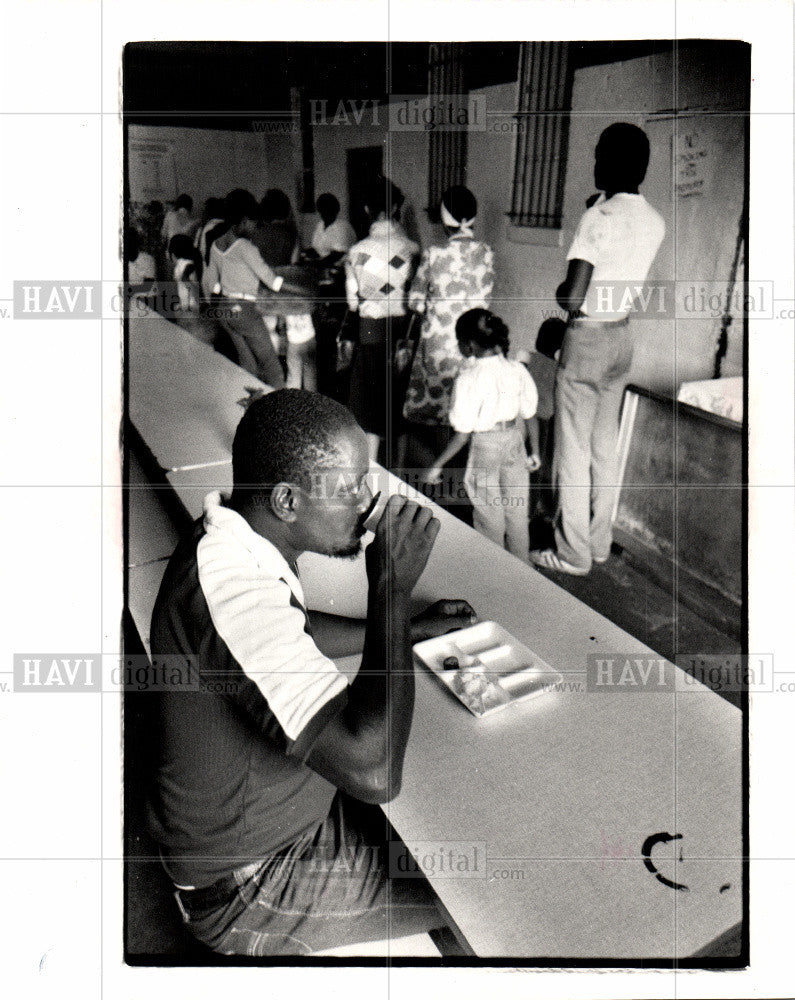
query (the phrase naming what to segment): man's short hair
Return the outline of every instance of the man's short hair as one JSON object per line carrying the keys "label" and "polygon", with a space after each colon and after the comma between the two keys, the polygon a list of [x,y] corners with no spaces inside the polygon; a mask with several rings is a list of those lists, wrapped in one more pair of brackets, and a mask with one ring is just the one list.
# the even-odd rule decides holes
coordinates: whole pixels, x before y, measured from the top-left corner
{"label": "man's short hair", "polygon": [[205,216],[207,221],[212,220],[210,219],[221,217],[223,210],[223,199],[211,195],[205,202]]}
{"label": "man's short hair", "polygon": [[383,213],[388,216],[396,214],[402,206],[404,201],[404,196],[400,188],[387,177],[379,176],[370,186],[365,197],[365,203],[373,220]]}
{"label": "man's short hair", "polygon": [[175,234],[169,242],[168,250],[173,256],[179,259],[195,260],[198,258],[198,254],[191,239],[185,234]]}
{"label": "man's short hair", "polygon": [[321,394],[300,389],[281,389],[257,398],[247,409],[236,430],[233,446],[233,502],[240,502],[256,495],[267,495],[278,482],[291,482],[310,490],[313,474],[333,467],[341,458],[336,446],[338,435],[357,426],[352,413],[341,404]]}
{"label": "man's short hair", "polygon": [[317,212],[324,218],[336,218],[340,211],[340,204],[337,198],[332,194],[327,192],[322,194],[317,198],[316,205]]}
{"label": "man's short hair", "polygon": [[192,211],[193,205],[193,200],[188,194],[180,194],[175,201],[175,209],[185,208],[188,212]]}
{"label": "man's short hair", "polygon": [[276,220],[283,220],[288,219],[291,213],[291,206],[289,198],[285,192],[279,189],[268,189],[260,204],[260,208],[261,218],[263,222],[272,222]]}
{"label": "man's short hair", "polygon": [[259,207],[253,195],[245,189],[233,189],[224,200],[224,218],[231,225],[238,225],[244,217],[255,221],[259,216]]}
{"label": "man's short hair", "polygon": [[616,122],[607,127],[601,134],[597,144],[598,155],[610,177],[620,186],[638,186],[644,180],[648,166],[650,154],[650,145],[646,133],[639,127],[626,122]]}

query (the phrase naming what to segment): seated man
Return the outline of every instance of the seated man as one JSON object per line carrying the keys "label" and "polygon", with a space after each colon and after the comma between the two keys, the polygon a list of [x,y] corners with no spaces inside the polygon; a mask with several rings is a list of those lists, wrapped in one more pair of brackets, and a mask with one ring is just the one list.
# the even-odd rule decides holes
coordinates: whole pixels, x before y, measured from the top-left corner
{"label": "seated man", "polygon": [[443,926],[429,889],[421,878],[389,878],[386,818],[373,804],[387,802],[400,791],[404,755],[412,719],[414,686],[411,642],[470,623],[475,617],[466,602],[439,602],[412,623],[409,619],[409,597],[427,562],[440,526],[429,509],[396,496],[389,499],[366,554],[369,599],[361,670],[352,682],[316,647],[295,562],[304,550],[345,558],[358,554],[371,506],[366,438],[347,409],[326,397],[300,390],[280,390],[256,399],[245,412],[233,440],[233,495],[225,503],[217,492],[206,497],[204,516],[171,557],[154,609],[151,636],[152,655],[180,654],[190,665],[192,684],[152,695],[157,763],[149,819],[187,927],[198,939],[222,954],[268,955],[300,954],[359,941],[395,938]]}

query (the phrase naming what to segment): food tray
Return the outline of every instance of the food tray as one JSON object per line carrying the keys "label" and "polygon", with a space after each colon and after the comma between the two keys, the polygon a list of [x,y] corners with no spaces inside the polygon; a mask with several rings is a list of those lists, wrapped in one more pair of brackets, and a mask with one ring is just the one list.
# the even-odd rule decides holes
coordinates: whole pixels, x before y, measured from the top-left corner
{"label": "food tray", "polygon": [[[511,705],[537,697],[553,690],[563,677],[495,621],[484,621],[474,626],[421,642],[414,646],[414,651],[419,659],[474,716],[481,717],[491,715]],[[443,662],[448,656],[456,656],[470,677],[465,678],[461,670],[444,669]],[[473,672],[485,678],[485,682],[476,681],[474,689],[471,682]],[[471,693],[479,686],[483,689],[480,693]]]}

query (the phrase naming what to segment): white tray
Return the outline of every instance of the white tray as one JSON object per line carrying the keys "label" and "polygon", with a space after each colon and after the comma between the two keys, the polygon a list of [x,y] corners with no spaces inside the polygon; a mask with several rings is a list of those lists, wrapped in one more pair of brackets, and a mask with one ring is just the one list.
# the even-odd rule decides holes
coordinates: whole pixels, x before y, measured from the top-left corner
{"label": "white tray", "polygon": [[[484,621],[474,626],[418,643],[412,648],[419,659],[474,716],[481,717],[493,714],[510,705],[543,695],[561,682],[562,676],[495,621]],[[492,682],[484,698],[468,698],[461,689],[460,671],[444,669],[443,660],[454,655],[466,663],[469,657],[478,657],[485,668],[485,677]]]}

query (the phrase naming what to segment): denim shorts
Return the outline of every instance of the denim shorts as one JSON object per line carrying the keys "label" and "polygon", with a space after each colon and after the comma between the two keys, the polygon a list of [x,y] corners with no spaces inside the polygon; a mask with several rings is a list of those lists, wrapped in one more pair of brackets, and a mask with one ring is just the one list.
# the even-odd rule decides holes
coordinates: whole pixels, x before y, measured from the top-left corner
{"label": "denim shorts", "polygon": [[240,867],[210,887],[190,890],[176,889],[175,896],[187,928],[198,939],[220,954],[257,956],[302,955],[347,944],[404,937],[444,926],[431,889],[422,877],[397,878],[389,876],[389,832],[386,818],[378,807],[368,806],[338,793],[328,818],[314,831],[270,857]]}

